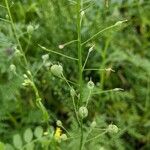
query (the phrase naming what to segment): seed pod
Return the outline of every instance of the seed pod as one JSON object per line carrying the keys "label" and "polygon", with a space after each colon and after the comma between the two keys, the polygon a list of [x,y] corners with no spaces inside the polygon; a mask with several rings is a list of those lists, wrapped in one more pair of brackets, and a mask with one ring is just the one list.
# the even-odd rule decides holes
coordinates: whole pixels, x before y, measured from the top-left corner
{"label": "seed pod", "polygon": [[63,73],[63,69],[61,65],[55,65],[57,64],[51,66],[51,70],[52,74],[56,76],[61,77],[61,76]]}
{"label": "seed pod", "polygon": [[79,108],[79,116],[83,119],[87,117],[88,115],[88,111],[87,107],[83,106]]}
{"label": "seed pod", "polygon": [[87,84],[88,89],[92,90],[94,87],[95,86],[93,81],[91,79]]}
{"label": "seed pod", "polygon": [[117,126],[113,124],[110,124],[107,129],[108,132],[112,134],[118,133],[119,130]]}

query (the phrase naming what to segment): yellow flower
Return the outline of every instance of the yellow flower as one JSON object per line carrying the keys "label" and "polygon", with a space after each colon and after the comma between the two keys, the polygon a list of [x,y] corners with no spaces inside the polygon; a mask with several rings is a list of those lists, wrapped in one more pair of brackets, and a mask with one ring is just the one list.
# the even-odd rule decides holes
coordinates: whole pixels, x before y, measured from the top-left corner
{"label": "yellow flower", "polygon": [[62,132],[61,128],[57,127],[55,132],[54,136],[56,140],[60,140],[60,139]]}

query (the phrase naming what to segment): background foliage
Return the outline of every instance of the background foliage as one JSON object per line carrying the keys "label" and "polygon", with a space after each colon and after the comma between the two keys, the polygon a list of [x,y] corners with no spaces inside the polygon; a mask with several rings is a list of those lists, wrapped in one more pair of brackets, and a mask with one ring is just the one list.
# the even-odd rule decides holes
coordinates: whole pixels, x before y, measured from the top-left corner
{"label": "background foliage", "polygon": [[[112,138],[107,135],[88,144],[86,149],[99,149],[100,145],[104,146],[106,149],[131,150],[135,149],[146,150],[150,149],[150,96],[150,18],[150,4],[149,0],[111,0],[107,9],[103,0],[87,0],[85,5],[86,7],[82,30],[82,40],[84,41],[100,30],[111,25],[120,20],[128,19],[128,21],[125,25],[103,33],[91,42],[95,43],[95,47],[87,63],[86,68],[113,68],[116,73],[107,73],[103,71],[88,71],[84,72],[84,77],[87,81],[91,77],[97,86],[97,90],[107,90],[116,88],[123,88],[124,92],[112,92],[104,93],[99,96],[93,96],[89,110],[89,115],[87,120],[91,121],[95,119],[102,128],[107,124],[113,122],[120,128],[119,134]],[[43,62],[41,56],[48,53],[41,49],[38,44],[74,57],[77,57],[77,50],[76,43],[71,44],[60,50],[58,46],[66,42],[76,39],[76,8],[73,0],[16,0],[12,3],[11,10],[12,14],[23,49],[24,50],[32,72],[34,75],[34,79],[44,103],[50,115],[50,123],[54,128],[57,119],[62,121],[71,133],[74,128],[74,123],[71,111],[72,107],[70,102],[68,86],[63,81],[53,76],[44,66],[37,72],[36,72]],[[24,88],[22,85],[25,68],[21,65],[22,60],[16,56],[15,49],[16,43],[10,26],[8,22],[0,20],[0,138],[1,142],[13,144],[12,140],[14,136],[23,136],[24,132],[28,132],[28,134],[32,134],[36,127],[41,126],[43,130],[45,127],[41,119],[41,113],[35,106],[33,98],[33,91],[29,88]],[[77,63],[54,54],[50,53],[49,56],[52,63],[59,62],[63,65],[65,74],[68,79],[75,81],[78,73]],[[76,140],[72,141],[66,142],[60,144],[61,149],[66,149],[66,144],[69,149],[75,149]],[[7,19],[7,13],[5,8],[0,7],[0,18]],[[27,32],[27,27],[30,23],[35,29],[31,36]],[[83,45],[83,58],[85,58],[88,51],[89,45]],[[16,66],[17,75],[14,75],[9,68],[12,63]],[[0,5],[6,5],[1,0]],[[26,136],[26,141],[32,140]]]}

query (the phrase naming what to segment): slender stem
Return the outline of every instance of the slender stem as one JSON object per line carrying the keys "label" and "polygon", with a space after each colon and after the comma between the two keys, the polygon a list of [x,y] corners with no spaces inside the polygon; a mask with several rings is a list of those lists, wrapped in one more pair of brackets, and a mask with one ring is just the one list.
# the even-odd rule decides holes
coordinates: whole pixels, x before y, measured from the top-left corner
{"label": "slender stem", "polygon": [[75,113],[78,124],[80,125],[79,117],[78,116],[77,109],[75,104],[75,100],[73,96],[72,95],[72,100]]}
{"label": "slender stem", "polygon": [[14,35],[14,36],[16,39],[18,45],[23,57],[25,65],[28,66],[28,64],[24,53],[22,47],[20,43],[19,38],[17,34],[16,28],[11,14],[10,9],[8,2],[8,0],[5,0],[5,3],[9,17],[12,28]]}
{"label": "slender stem", "polygon": [[60,44],[65,47],[66,46],[73,43],[79,41],[77,40],[74,40],[67,42],[63,44]]}
{"label": "slender stem", "polygon": [[83,83],[82,79],[83,81],[82,76],[82,72],[83,74],[82,67],[82,55],[81,40],[81,23],[80,25],[81,19],[81,12],[80,14],[81,6],[81,0],[77,0],[77,27],[78,41],[78,64],[79,74],[79,78],[80,92],[80,105],[82,101],[82,81]]}
{"label": "slender stem", "polygon": [[[102,61],[101,68],[105,68],[106,54],[106,52],[108,48],[110,40],[110,38],[106,41],[104,49],[102,52]],[[101,86],[100,87],[102,91],[103,89],[105,78],[105,72],[100,72],[100,84]]]}
{"label": "slender stem", "polygon": [[5,6],[1,5],[0,6],[0,7],[5,8],[7,8]]}
{"label": "slender stem", "polygon": [[83,70],[86,71],[106,71],[106,69],[102,69],[94,68],[87,68]]}
{"label": "slender stem", "polygon": [[82,72],[83,71],[85,67],[90,54],[89,50],[85,60],[84,64],[82,68]]}
{"label": "slender stem", "polygon": [[104,90],[99,91],[101,92],[96,92],[91,95],[101,94],[103,93],[112,92],[123,91],[125,89],[119,88],[114,88],[116,89]]}
{"label": "slender stem", "polygon": [[[81,44],[83,45],[90,41],[99,35],[99,34],[103,33],[103,32],[113,28],[121,24],[118,23],[116,23],[112,25],[103,29],[99,31],[87,40]],[[127,22],[127,20],[124,20],[119,23],[122,23]]]}
{"label": "slender stem", "polygon": [[5,21],[3,22],[12,23],[10,21],[6,19],[0,18],[0,20]]}
{"label": "slender stem", "polygon": [[50,49],[45,48],[45,47],[38,44],[39,47],[46,51],[59,55],[67,58],[73,60],[78,61],[78,59],[73,57],[69,56],[66,55],[55,51]]}
{"label": "slender stem", "polygon": [[86,101],[86,108],[88,105],[89,101],[92,91],[93,90],[90,90],[88,96],[87,100]]}
{"label": "slender stem", "polygon": [[62,74],[62,77],[58,77],[61,79],[65,80],[65,81],[70,88],[71,88],[71,85],[69,83],[73,84],[77,86],[80,86],[78,84],[74,82],[69,80]]}
{"label": "slender stem", "polygon": [[90,141],[94,140],[98,138],[108,132],[106,131],[102,132],[104,133],[99,134],[96,136],[92,138],[87,140],[86,143]]}
{"label": "slender stem", "polygon": [[48,113],[45,107],[41,101],[41,98],[40,98],[38,90],[35,84],[32,82],[31,84],[34,91],[35,92],[36,100],[37,107],[42,111],[43,115],[44,118],[48,126],[49,117]]}
{"label": "slender stem", "polygon": [[[80,89],[79,87],[80,95],[79,106],[80,106],[82,102],[83,92],[83,88],[82,90],[83,85],[81,84],[83,84],[83,80],[82,77],[83,79],[82,75],[83,77],[82,73],[83,75],[82,66],[82,53],[81,38],[81,18],[82,20],[81,15],[81,7],[82,3],[81,5],[81,0],[77,0],[77,27],[78,43],[78,61],[79,77],[79,83]],[[81,120],[80,129],[81,129],[80,133],[81,131],[80,145],[79,149],[81,150],[82,149],[83,141],[83,120]]]}

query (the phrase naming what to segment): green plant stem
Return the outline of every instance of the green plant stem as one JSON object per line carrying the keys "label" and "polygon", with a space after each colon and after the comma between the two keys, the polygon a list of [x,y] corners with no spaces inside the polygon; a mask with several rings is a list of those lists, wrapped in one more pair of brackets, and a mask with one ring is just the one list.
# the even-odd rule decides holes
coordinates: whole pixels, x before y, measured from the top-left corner
{"label": "green plant stem", "polygon": [[61,45],[65,46],[64,47],[73,43],[79,41],[77,40],[74,40],[67,42]]}
{"label": "green plant stem", "polygon": [[[110,40],[109,38],[106,42],[104,49],[102,52],[102,61],[101,68],[105,68],[106,55],[106,51],[107,51],[109,44]],[[100,84],[101,86],[100,87],[102,91],[103,89],[105,78],[105,72],[101,71],[103,72],[100,72]]]}
{"label": "green plant stem", "polygon": [[14,36],[16,39],[16,41],[20,50],[20,51],[22,54],[25,65],[28,66],[28,64],[24,53],[22,47],[20,43],[19,38],[17,34],[16,28],[14,23],[13,20],[10,10],[9,3],[8,5],[8,0],[5,0],[5,3],[9,17],[12,28],[13,34],[14,32]]}
{"label": "green plant stem", "polygon": [[7,9],[6,8],[6,7],[2,5],[0,5],[0,7]]}
{"label": "green plant stem", "polygon": [[102,69],[94,68],[87,68],[83,70],[86,71],[106,71],[106,69]]}
{"label": "green plant stem", "polygon": [[34,83],[32,82],[31,81],[31,85],[35,93],[36,99],[36,103],[38,108],[42,111],[43,115],[44,118],[48,126],[49,117],[48,113],[44,105],[42,104],[41,99],[39,95],[38,90]]}
{"label": "green plant stem", "polygon": [[89,50],[85,60],[84,64],[82,68],[82,72],[83,71],[85,67],[90,54]]}
{"label": "green plant stem", "polygon": [[50,49],[48,49],[45,47],[38,44],[39,47],[46,51],[59,55],[72,60],[78,61],[78,59],[70,56],[68,56],[64,54],[60,53]]}
{"label": "green plant stem", "polygon": [[74,110],[78,124],[80,125],[79,117],[78,116],[77,109],[75,104],[75,100],[73,96],[72,95],[72,99]]}
{"label": "green plant stem", "polygon": [[106,131],[102,132],[104,133],[99,134],[96,136],[92,138],[87,140],[85,143],[89,142],[90,141],[94,140],[98,138],[108,132]]}
{"label": "green plant stem", "polygon": [[0,20],[5,21],[3,22],[12,23],[10,21],[6,19],[0,18]]}
{"label": "green plant stem", "polygon": [[[89,38],[89,39],[82,43],[82,45],[83,45],[95,38],[100,34],[106,31],[115,27],[119,26],[119,24],[116,24],[116,23],[112,25],[103,29],[99,31],[95,34]],[[123,20],[122,23],[127,22],[127,20]]]}
{"label": "green plant stem", "polygon": [[[81,15],[81,0],[77,0],[77,33],[78,39],[77,37],[78,41],[78,45],[77,43],[78,51],[78,61],[79,77],[79,87],[80,85],[79,89],[80,93],[79,106],[82,104],[83,91],[82,87],[83,87],[82,83],[83,85],[83,81],[82,77],[83,79],[82,75],[83,77],[82,73],[83,75],[82,66],[82,53],[81,38],[81,18],[82,20]],[[80,141],[80,145],[79,149],[81,150],[82,149],[83,141],[83,120],[81,120],[80,128],[81,136]]]}
{"label": "green plant stem", "polygon": [[87,107],[89,102],[90,96],[91,98],[92,90],[90,90],[88,94],[88,97],[86,101],[86,105],[85,106]]}

